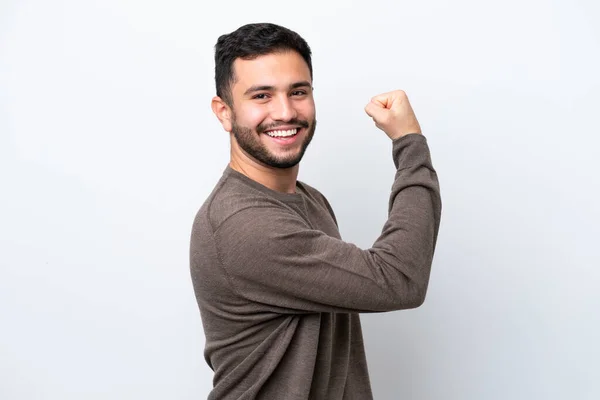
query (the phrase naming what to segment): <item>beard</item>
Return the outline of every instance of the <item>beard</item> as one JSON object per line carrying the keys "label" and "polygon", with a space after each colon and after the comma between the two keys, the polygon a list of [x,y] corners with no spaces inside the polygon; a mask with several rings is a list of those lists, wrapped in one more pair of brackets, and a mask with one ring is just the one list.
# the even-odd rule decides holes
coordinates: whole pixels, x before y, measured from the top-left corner
{"label": "beard", "polygon": [[250,156],[260,162],[268,166],[281,169],[291,168],[297,165],[301,160],[314,135],[316,127],[316,118],[309,125],[308,121],[296,119],[290,121],[285,125],[297,125],[308,130],[298,153],[280,156],[274,154],[259,140],[259,135],[264,133],[265,131],[274,129],[282,124],[259,125],[255,132],[250,128],[238,125],[235,114],[233,114],[231,131],[240,147]]}

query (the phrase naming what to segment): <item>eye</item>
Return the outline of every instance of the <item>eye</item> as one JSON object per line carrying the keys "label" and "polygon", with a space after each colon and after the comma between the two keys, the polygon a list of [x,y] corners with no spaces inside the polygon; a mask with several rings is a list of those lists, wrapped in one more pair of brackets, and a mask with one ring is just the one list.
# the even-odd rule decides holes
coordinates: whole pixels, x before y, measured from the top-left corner
{"label": "eye", "polygon": [[296,90],[292,92],[292,96],[300,96],[305,95],[308,93],[304,90]]}
{"label": "eye", "polygon": [[263,100],[267,98],[268,94],[266,93],[260,93],[253,96],[252,95],[252,99],[254,99]]}

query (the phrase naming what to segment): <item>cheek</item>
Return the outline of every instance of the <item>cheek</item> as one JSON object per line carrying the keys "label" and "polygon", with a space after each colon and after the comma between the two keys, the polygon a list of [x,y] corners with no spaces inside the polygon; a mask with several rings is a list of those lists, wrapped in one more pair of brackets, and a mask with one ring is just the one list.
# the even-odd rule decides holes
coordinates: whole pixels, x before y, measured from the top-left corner
{"label": "cheek", "polygon": [[247,106],[243,108],[239,114],[237,114],[238,123],[243,125],[249,127],[253,128],[259,125],[267,118],[268,114],[266,108],[258,105],[252,106]]}
{"label": "cheek", "polygon": [[314,119],[315,115],[315,105],[313,100],[311,99],[310,101],[302,102],[302,104],[297,107],[298,113],[304,118],[308,120],[310,120]]}

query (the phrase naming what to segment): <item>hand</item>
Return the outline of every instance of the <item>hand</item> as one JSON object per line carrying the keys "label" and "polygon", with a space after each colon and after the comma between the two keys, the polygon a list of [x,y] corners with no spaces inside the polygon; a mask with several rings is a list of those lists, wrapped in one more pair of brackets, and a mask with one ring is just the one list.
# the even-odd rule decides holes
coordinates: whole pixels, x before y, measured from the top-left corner
{"label": "hand", "polygon": [[421,129],[407,96],[403,90],[398,90],[374,96],[365,108],[365,112],[373,119],[377,127],[385,132],[392,140],[397,139],[408,134],[415,133],[421,134]]}

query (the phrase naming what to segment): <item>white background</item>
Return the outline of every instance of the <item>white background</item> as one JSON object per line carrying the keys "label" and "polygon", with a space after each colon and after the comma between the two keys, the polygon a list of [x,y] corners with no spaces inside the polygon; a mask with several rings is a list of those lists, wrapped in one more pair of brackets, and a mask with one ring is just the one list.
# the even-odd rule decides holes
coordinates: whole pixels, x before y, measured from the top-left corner
{"label": "white background", "polygon": [[444,210],[427,303],[417,310],[364,316],[362,320],[375,399],[600,399],[600,272],[599,151],[600,141],[600,4],[596,1],[329,1],[151,1],[1,0],[0,11],[0,399],[201,399],[210,391],[212,375],[203,358],[204,336],[189,276],[188,249],[192,219],[228,162],[228,139],[208,107],[214,92],[213,46],[219,36],[249,22],[276,22],[299,32],[313,48],[318,129],[302,164],[300,178],[321,190],[332,203],[345,239],[366,248],[377,238],[386,217],[388,195],[394,173],[389,140],[362,111],[372,95],[395,89],[406,90],[427,136],[441,183]]}

